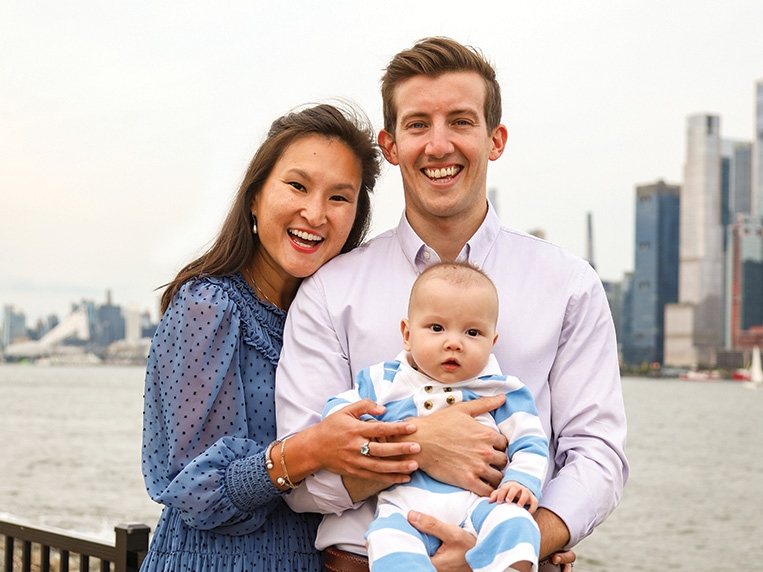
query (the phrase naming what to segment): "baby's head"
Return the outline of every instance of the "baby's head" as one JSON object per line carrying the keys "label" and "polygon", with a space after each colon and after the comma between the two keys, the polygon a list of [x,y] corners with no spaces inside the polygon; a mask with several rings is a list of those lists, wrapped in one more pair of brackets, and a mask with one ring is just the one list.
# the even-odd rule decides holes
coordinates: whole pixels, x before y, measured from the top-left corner
{"label": "baby's head", "polygon": [[408,318],[401,321],[404,349],[408,351],[411,365],[435,380],[444,383],[453,383],[476,377],[486,365],[497,338],[498,297],[496,289],[491,280],[482,272],[464,263],[441,263],[429,267],[418,277],[411,291],[408,309]]}

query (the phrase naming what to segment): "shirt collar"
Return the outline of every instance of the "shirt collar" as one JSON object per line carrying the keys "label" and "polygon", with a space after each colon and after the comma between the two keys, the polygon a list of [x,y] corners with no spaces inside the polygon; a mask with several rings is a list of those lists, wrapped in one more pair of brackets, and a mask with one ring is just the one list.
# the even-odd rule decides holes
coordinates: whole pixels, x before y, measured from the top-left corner
{"label": "shirt collar", "polygon": [[[501,223],[492,205],[488,201],[488,211],[484,220],[478,229],[465,245],[456,260],[460,262],[467,262],[477,268],[482,268],[485,260],[497,238],[501,227]],[[425,268],[440,261],[439,255],[419,237],[411,226],[403,211],[397,230],[398,239],[406,257],[418,273],[422,272]]]}

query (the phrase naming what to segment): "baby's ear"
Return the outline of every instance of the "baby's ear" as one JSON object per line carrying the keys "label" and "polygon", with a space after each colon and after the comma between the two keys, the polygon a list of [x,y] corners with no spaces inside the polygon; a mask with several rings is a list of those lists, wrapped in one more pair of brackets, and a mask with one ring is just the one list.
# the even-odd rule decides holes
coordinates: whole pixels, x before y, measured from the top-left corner
{"label": "baby's ear", "polygon": [[495,345],[498,339],[499,335],[500,334],[496,333],[493,339],[493,345]]}
{"label": "baby's ear", "polygon": [[403,340],[403,346],[405,351],[410,351],[410,345],[409,341],[410,337],[410,331],[409,324],[408,320],[404,318],[401,321],[400,327]]}

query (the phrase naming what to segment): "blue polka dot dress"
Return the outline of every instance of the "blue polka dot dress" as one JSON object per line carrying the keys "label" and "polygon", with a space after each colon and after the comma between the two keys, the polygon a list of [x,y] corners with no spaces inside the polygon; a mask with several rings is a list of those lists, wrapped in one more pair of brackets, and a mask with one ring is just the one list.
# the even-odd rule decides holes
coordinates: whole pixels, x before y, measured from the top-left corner
{"label": "blue polka dot dress", "polygon": [[321,571],[321,558],[313,544],[320,515],[293,513],[281,499],[281,492],[271,483],[264,466],[264,450],[275,438],[274,378],[281,347],[285,311],[260,301],[241,274],[228,277],[209,277],[185,283],[164,315],[151,344],[145,384],[142,465],[149,496],[164,507],[141,571],[187,571],[192,572]]}

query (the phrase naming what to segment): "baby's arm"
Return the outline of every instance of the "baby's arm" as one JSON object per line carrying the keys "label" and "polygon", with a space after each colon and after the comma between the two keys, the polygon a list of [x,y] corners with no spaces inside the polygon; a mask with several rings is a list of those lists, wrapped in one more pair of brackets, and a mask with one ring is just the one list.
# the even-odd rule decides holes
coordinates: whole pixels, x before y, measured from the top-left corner
{"label": "baby's arm", "polygon": [[521,507],[526,507],[531,514],[535,512],[538,507],[538,500],[531,490],[519,483],[512,481],[506,481],[497,489],[492,492],[489,499],[491,503],[494,502],[502,503],[507,501],[514,502]]}

